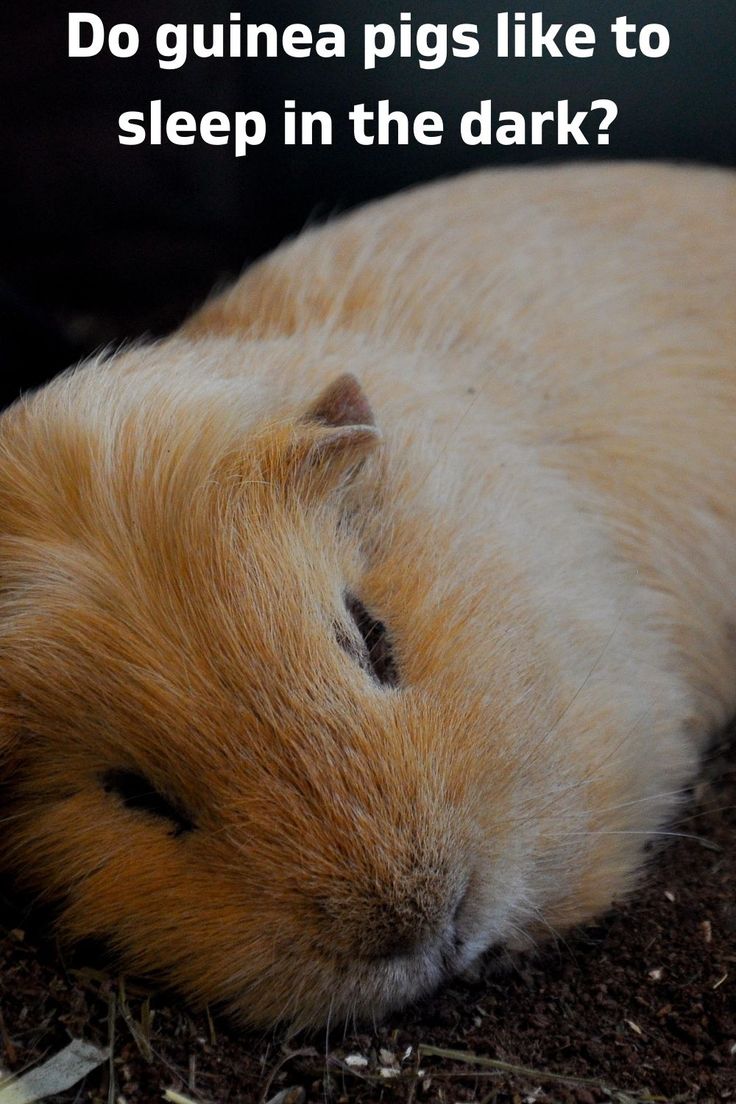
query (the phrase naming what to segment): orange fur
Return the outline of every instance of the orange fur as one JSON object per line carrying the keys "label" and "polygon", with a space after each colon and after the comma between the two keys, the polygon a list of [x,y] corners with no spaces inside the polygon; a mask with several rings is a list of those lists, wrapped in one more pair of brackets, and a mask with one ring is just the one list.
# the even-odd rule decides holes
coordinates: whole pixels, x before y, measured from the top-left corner
{"label": "orange fur", "polygon": [[[158,973],[197,1000],[220,1001],[250,1023],[316,1023],[330,1014],[379,1013],[431,988],[495,941],[523,948],[541,933],[587,919],[632,885],[645,840],[670,816],[708,734],[736,705],[736,434],[736,186],[730,173],[647,165],[478,173],[377,204],[286,245],[202,309],[174,338],[83,365],[7,411],[0,426],[0,769],[9,796],[2,862],[26,885],[60,902],[63,934],[106,936],[132,969]],[[388,628],[399,684],[374,678],[345,594],[352,593]],[[165,816],[130,805],[105,780],[121,770],[140,776],[194,828],[177,833]]]}

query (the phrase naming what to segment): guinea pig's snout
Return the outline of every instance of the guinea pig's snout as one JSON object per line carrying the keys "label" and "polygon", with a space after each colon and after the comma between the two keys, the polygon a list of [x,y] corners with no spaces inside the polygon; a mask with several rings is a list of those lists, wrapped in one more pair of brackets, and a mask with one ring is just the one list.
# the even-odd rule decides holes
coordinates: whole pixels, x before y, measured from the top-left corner
{"label": "guinea pig's snout", "polygon": [[391,895],[392,899],[378,902],[366,912],[358,939],[359,953],[365,959],[373,961],[418,958],[435,961],[443,972],[454,972],[459,962],[463,962],[474,924],[476,887],[474,878],[460,878],[456,874],[444,878],[435,871],[427,878],[420,874],[407,878],[403,893]]}

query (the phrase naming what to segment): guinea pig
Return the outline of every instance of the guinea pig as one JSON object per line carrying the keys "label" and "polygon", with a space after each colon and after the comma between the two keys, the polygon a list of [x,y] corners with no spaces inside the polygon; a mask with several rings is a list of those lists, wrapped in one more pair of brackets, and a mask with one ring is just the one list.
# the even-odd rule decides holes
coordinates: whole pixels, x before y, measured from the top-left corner
{"label": "guinea pig", "polygon": [[381,1016],[467,969],[490,947],[519,951],[601,913],[635,884],[647,845],[675,814],[711,735],[736,707],[736,176],[721,170],[610,164],[481,172],[408,192],[308,231],[247,271],[234,287],[210,301],[172,337],[91,360],[16,403],[0,420],[0,694],[1,864],[23,887],[57,905],[62,937],[107,939],[127,969],[160,977],[194,1001],[218,1003],[245,1023],[305,1026],[336,1018]]}

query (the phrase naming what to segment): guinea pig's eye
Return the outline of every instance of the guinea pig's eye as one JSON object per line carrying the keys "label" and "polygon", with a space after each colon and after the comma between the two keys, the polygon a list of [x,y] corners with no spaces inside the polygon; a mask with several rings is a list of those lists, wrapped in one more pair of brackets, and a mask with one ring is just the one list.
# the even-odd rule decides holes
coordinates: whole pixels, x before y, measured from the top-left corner
{"label": "guinea pig's eye", "polygon": [[[345,596],[345,606],[356,627],[364,645],[363,653],[356,657],[381,685],[394,686],[398,683],[398,671],[385,624],[373,617],[359,599],[348,592]],[[353,654],[355,650],[341,635],[337,637],[344,649]]]}
{"label": "guinea pig's eye", "polygon": [[173,804],[154,787],[145,777],[130,770],[119,769],[107,771],[101,779],[105,792],[116,796],[126,808],[142,812],[168,822],[173,826],[175,836],[192,831],[195,826],[191,818]]}

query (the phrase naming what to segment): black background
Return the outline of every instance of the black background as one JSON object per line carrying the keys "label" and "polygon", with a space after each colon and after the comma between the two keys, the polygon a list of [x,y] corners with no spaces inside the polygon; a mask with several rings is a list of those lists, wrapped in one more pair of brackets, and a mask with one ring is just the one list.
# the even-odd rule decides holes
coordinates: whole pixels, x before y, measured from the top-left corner
{"label": "black background", "polygon": [[[215,284],[307,222],[416,182],[483,164],[573,158],[668,158],[736,165],[736,3],[732,0],[551,0],[544,4],[438,0],[353,2],[343,0],[220,2],[153,0],[93,0],[76,4],[6,0],[0,18],[0,144],[3,159],[0,330],[5,401],[105,341],[169,329]],[[155,30],[162,22],[226,22],[233,9],[241,12],[243,22],[342,24],[348,37],[346,60],[219,60],[191,58],[181,70],[161,70],[155,49]],[[498,109],[547,110],[563,98],[582,111],[598,96],[615,100],[620,108],[608,147],[465,147],[456,135],[459,116],[490,96]],[[160,97],[165,111],[262,110],[270,121],[268,142],[237,161],[231,147],[120,146],[117,119],[124,110],[141,110]],[[391,59],[365,73],[362,63],[363,22],[398,22],[404,10],[413,11],[415,22],[478,23],[482,50],[475,59],[450,59],[441,70],[422,70],[413,59]],[[497,60],[494,50],[496,13],[541,10],[549,22],[589,22],[598,34],[594,59]],[[383,99],[412,114],[431,108],[446,118],[446,138],[440,147],[362,148],[354,143],[347,113],[353,103]],[[66,57],[68,8],[96,12],[107,25],[131,21],[141,32],[141,51],[130,59]],[[667,25],[673,38],[669,55],[659,60],[619,58],[608,28],[618,15]],[[336,123],[332,147],[284,148],[278,135],[284,99],[296,98],[300,108],[329,110]]]}

